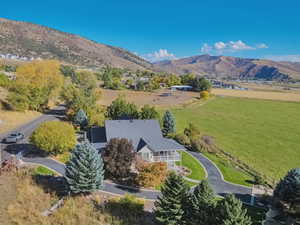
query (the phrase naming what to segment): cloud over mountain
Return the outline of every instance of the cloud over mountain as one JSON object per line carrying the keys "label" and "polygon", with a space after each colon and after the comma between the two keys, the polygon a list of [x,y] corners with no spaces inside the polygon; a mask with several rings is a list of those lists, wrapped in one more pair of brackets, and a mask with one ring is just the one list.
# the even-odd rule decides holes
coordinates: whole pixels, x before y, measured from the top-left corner
{"label": "cloud over mountain", "polygon": [[254,46],[249,45],[244,42],[240,40],[236,41],[232,41],[224,42],[222,41],[216,42],[212,45],[207,44],[209,43],[204,43],[201,48],[201,52],[204,53],[216,54],[217,55],[222,54],[228,52],[234,52],[248,50],[253,50],[267,48],[269,47],[264,43],[261,43]]}

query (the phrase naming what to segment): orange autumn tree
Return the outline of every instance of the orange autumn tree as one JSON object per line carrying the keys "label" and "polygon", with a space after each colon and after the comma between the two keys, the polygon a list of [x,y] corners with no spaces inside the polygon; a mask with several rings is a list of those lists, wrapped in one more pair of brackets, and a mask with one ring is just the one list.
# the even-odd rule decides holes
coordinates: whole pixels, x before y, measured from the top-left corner
{"label": "orange autumn tree", "polygon": [[20,65],[16,71],[16,79],[11,89],[8,98],[8,102],[17,110],[28,110],[26,109],[36,110],[40,111],[47,106],[50,100],[55,100],[58,96],[63,83],[63,77],[60,71],[60,63],[55,60],[38,60],[34,61]]}
{"label": "orange autumn tree", "polygon": [[138,174],[136,180],[138,185],[142,187],[156,187],[163,183],[168,173],[167,166],[167,164],[163,162],[158,162],[152,163],[142,162],[144,163],[139,163],[137,166]]}

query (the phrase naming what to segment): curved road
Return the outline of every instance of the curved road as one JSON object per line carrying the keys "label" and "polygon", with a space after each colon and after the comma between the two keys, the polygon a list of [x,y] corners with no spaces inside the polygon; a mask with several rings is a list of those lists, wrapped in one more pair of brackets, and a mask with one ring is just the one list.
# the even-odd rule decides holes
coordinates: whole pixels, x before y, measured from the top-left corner
{"label": "curved road", "polygon": [[[230,193],[234,194],[245,203],[250,204],[251,202],[251,188],[230,183],[224,181],[222,174],[213,162],[212,162],[200,153],[192,152],[188,152],[191,154],[197,159],[198,159],[205,169],[206,169],[208,176],[207,178],[215,193],[221,196]],[[114,194],[123,195],[127,193],[133,194],[139,197],[151,200],[155,200],[160,194],[160,192],[156,191],[142,189],[138,189],[126,187],[121,185],[105,182],[103,191],[108,192]],[[26,143],[29,136],[39,124],[46,121],[56,120],[63,115],[59,112],[64,108],[58,108],[46,114],[45,114],[30,122],[20,127],[15,130],[24,133],[26,138],[24,142]],[[54,160],[49,158],[35,157],[27,157],[21,156],[22,162],[39,164],[47,167],[53,170],[62,175],[66,174],[65,173],[65,165]],[[0,135],[0,139],[4,138],[7,134]],[[7,146],[2,144],[4,148]]]}

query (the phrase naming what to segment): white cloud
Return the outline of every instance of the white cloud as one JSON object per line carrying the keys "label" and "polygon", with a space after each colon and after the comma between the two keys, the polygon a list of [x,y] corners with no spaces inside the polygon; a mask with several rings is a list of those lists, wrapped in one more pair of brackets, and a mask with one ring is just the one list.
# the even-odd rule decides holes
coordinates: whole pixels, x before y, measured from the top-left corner
{"label": "white cloud", "polygon": [[255,49],[255,48],[248,45],[242,41],[240,40],[236,41],[230,41],[227,45],[230,51],[231,49],[235,51],[244,50],[251,50]]}
{"label": "white cloud", "polygon": [[261,49],[269,48],[268,47],[266,44],[262,43],[259,44],[258,45],[257,43],[256,48]]}
{"label": "white cloud", "polygon": [[221,50],[226,48],[226,44],[223,42],[217,42],[214,44],[214,48],[217,50]]}
{"label": "white cloud", "polygon": [[170,60],[177,59],[175,55],[173,53],[169,53],[167,49],[160,49],[157,51],[152,52],[154,53],[150,53],[143,55],[142,56],[142,57],[151,62],[155,62],[165,60]]}
{"label": "white cloud", "polygon": [[255,46],[251,46],[240,40],[236,41],[234,41],[224,42],[220,41],[215,43],[212,45],[206,44],[205,42],[201,48],[201,52],[205,53],[220,54],[224,53],[225,52],[234,52],[247,50],[251,50],[267,48],[269,47],[266,44],[262,43],[258,44]]}
{"label": "white cloud", "polygon": [[300,54],[298,55],[274,55],[266,56],[263,58],[272,60],[277,61],[287,61],[296,62],[300,62]]}
{"label": "white cloud", "polygon": [[201,52],[206,53],[210,53],[211,52],[213,48],[206,43],[205,42],[201,48]]}

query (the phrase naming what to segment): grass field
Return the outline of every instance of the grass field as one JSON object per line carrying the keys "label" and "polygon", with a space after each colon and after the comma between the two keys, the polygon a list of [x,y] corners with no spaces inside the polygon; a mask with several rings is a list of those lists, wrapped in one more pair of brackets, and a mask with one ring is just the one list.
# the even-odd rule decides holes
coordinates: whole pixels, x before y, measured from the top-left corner
{"label": "grass field", "polygon": [[[201,180],[205,179],[206,175],[204,168],[201,165],[198,161],[197,159],[196,159],[188,153],[186,152],[181,152],[182,156],[182,166],[186,167],[187,168],[191,171],[191,174],[187,175],[188,178],[195,180]],[[178,164],[180,164],[179,162]]]}
{"label": "grass field", "polygon": [[176,118],[178,131],[183,131],[189,122],[193,122],[204,133],[215,137],[218,146],[237,157],[252,167],[270,178],[278,180],[281,177],[290,169],[300,165],[300,104],[293,102],[272,101],[226,97],[217,97],[208,101],[204,104],[192,104],[186,107],[171,108]]}

